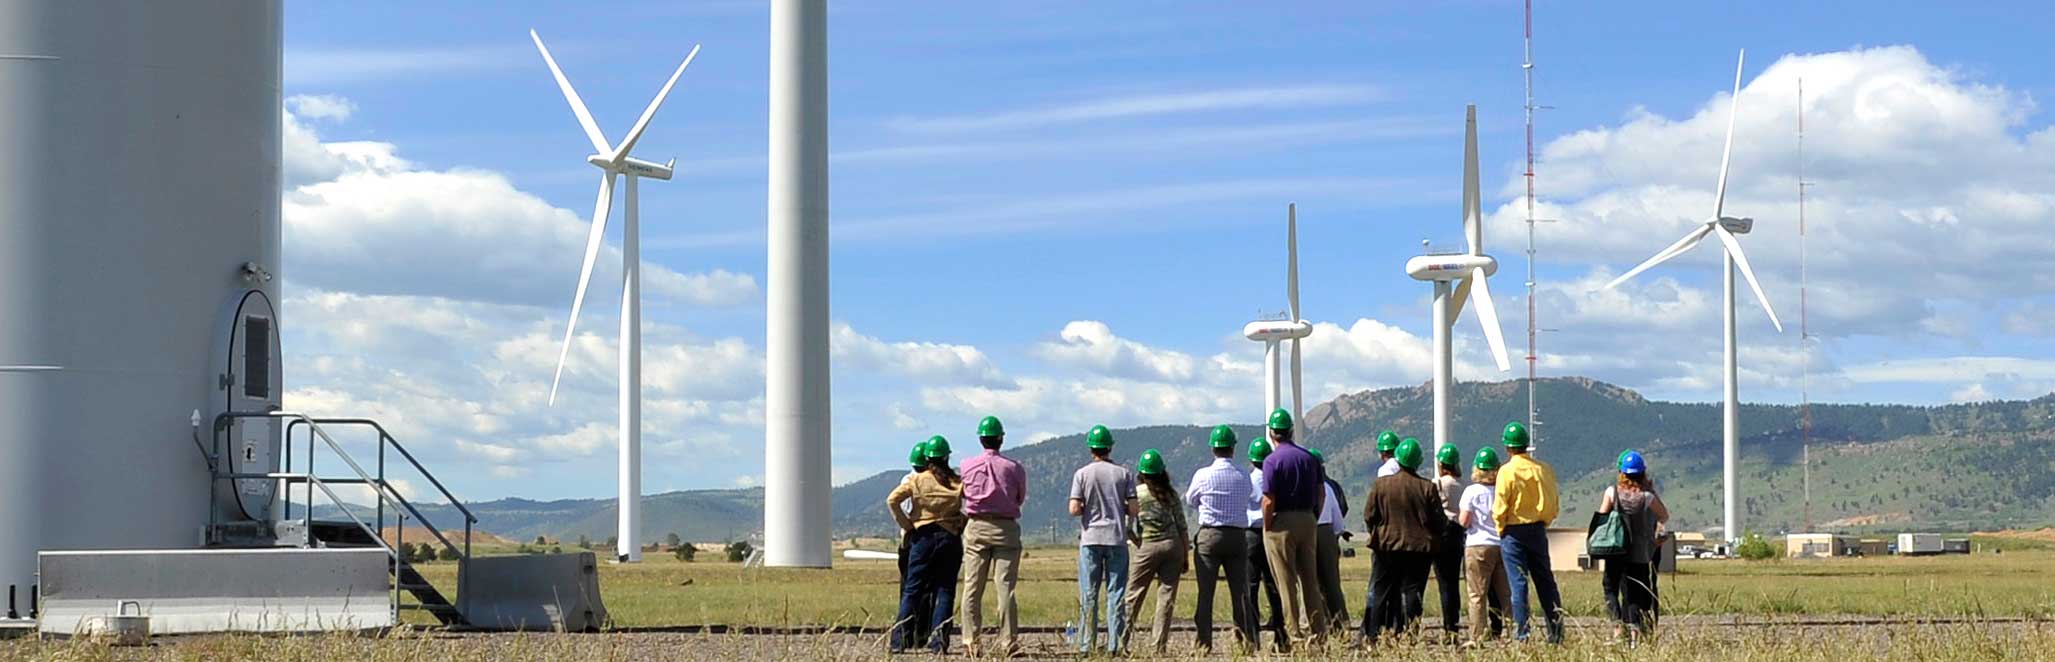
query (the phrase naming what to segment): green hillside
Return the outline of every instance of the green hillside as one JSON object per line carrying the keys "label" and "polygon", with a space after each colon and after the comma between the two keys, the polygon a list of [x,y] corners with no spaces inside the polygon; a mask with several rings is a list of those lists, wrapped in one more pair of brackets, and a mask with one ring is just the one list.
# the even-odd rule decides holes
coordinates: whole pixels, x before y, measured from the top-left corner
{"label": "green hillside", "polygon": [[[1840,531],[1982,530],[2055,524],[2055,394],[2030,401],[2004,401],[1930,407],[1899,405],[1818,405],[1813,408],[1813,522]],[[1536,454],[1557,468],[1569,514],[1593,507],[1621,449],[1638,448],[1647,455],[1680,530],[1713,528],[1720,524],[1720,426],[1718,405],[1650,401],[1627,389],[1580,377],[1541,380],[1537,396],[1543,407]],[[1430,438],[1431,393],[1424,385],[1348,394],[1308,410],[1302,425],[1305,443],[1323,449],[1353,503],[1360,500],[1375,465],[1374,435],[1387,428],[1425,439]],[[1744,405],[1742,409],[1742,490],[1746,528],[1769,532],[1801,529],[1805,522],[1798,406]],[[669,492],[648,497],[643,534],[651,541],[673,531],[693,540],[741,539],[761,527],[760,489]],[[601,541],[614,533],[613,500],[534,501],[509,499],[473,504],[484,529],[513,539],[590,537]],[[1006,449],[1029,470],[1030,494],[1023,529],[1037,539],[1067,540],[1075,528],[1063,507],[1071,474],[1088,459],[1079,434]],[[1458,384],[1455,388],[1454,440],[1469,455],[1479,443],[1494,442],[1505,421],[1525,418],[1526,391],[1520,382]],[[1162,450],[1180,487],[1209,457],[1204,426],[1155,426],[1116,431],[1116,459],[1127,464],[1146,447]],[[882,500],[905,472],[892,470],[836,488],[832,504],[838,536],[892,531]],[[424,509],[433,521],[454,521],[448,508]],[[976,450],[973,439],[959,443],[959,456]],[[1255,426],[1236,426],[1245,440],[1257,432]]]}

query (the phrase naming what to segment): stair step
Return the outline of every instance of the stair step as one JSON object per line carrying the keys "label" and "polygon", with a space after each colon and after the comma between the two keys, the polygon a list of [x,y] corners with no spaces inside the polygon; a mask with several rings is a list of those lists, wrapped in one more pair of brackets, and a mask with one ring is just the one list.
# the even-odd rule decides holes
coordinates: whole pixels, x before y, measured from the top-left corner
{"label": "stair step", "polygon": [[430,591],[436,590],[433,585],[424,583],[402,583],[398,585],[399,589],[411,592]]}
{"label": "stair step", "polygon": [[417,610],[440,614],[445,613],[454,614],[457,610],[455,606],[447,604],[425,604],[403,603],[398,608],[405,610]]}

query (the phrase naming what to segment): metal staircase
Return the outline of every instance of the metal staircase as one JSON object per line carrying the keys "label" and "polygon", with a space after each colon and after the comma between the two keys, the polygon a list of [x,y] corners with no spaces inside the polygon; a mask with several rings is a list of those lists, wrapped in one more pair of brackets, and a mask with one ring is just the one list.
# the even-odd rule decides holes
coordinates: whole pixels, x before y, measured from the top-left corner
{"label": "metal staircase", "polygon": [[[210,546],[251,546],[249,530],[260,529],[266,545],[327,548],[378,547],[391,557],[389,599],[395,623],[401,610],[425,611],[444,626],[464,626],[468,623],[453,601],[406,560],[406,528],[410,522],[427,531],[435,542],[459,563],[457,594],[462,592],[465,575],[461,570],[471,559],[471,537],[477,517],[375,420],[356,418],[315,419],[300,413],[274,412],[226,412],[215,418],[208,460],[215,481],[260,480],[277,481],[283,509],[267,522],[215,522],[209,529]],[[229,465],[218,460],[237,426],[253,419],[285,422],[281,471],[250,473],[225,470]],[[464,530],[460,545],[442,532],[387,478],[388,448],[437,490],[463,516]],[[375,470],[367,471],[327,432],[329,427],[366,429],[377,433]],[[376,497],[371,522],[367,522],[333,491],[333,485],[363,485]],[[324,477],[315,472],[317,450],[324,447],[348,469],[347,473]],[[318,520],[313,517],[317,489],[346,520]],[[307,430],[305,450],[298,457],[305,467],[295,472],[294,439],[301,427]],[[396,534],[390,544],[383,537],[389,510]],[[293,488],[301,487],[299,516],[295,518]],[[402,594],[413,597],[412,603],[402,599]],[[211,501],[217,491],[209,490]]]}

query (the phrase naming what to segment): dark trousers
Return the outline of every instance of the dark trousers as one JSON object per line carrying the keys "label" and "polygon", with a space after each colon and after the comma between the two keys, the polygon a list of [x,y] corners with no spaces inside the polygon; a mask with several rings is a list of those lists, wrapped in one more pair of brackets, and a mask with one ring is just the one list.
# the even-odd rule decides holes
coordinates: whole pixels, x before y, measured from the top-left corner
{"label": "dark trousers", "polygon": [[1257,645],[1256,617],[1253,603],[1249,602],[1249,562],[1246,530],[1237,528],[1201,527],[1195,539],[1194,550],[1197,587],[1197,606],[1195,615],[1196,643],[1201,649],[1210,649],[1212,645],[1214,602],[1218,579],[1225,574],[1234,627],[1241,645],[1252,651]]}
{"label": "dark trousers", "polygon": [[906,579],[902,586],[900,604],[891,639],[891,647],[894,652],[924,646],[935,652],[945,652],[951,633],[954,593],[962,560],[962,547],[959,535],[939,525],[931,524],[917,529],[910,535]]}
{"label": "dark trousers", "polygon": [[1382,632],[1403,632],[1421,612],[1419,602],[1424,592],[1428,573],[1435,559],[1433,554],[1418,552],[1373,551],[1373,576],[1370,588],[1371,600],[1365,614],[1365,626],[1362,638],[1366,644],[1374,643]]}
{"label": "dark trousers", "polygon": [[1461,585],[1465,531],[1458,525],[1451,525],[1444,528],[1440,543],[1439,551],[1435,553],[1432,564],[1440,599],[1440,607],[1443,629],[1450,633],[1457,633],[1462,604],[1465,598]]}
{"label": "dark trousers", "polygon": [[[1283,612],[1282,603],[1275,579],[1272,575],[1264,545],[1264,537],[1260,529],[1254,528],[1244,531],[1245,542],[1248,553],[1248,586],[1244,597],[1253,621],[1262,623],[1261,628],[1281,633],[1283,626]],[[1269,616],[1267,622],[1258,608],[1262,596],[1268,596]]]}
{"label": "dark trousers", "polygon": [[1545,525],[1539,522],[1502,527],[1501,548],[1511,590],[1511,612],[1515,627],[1515,640],[1525,641],[1530,633],[1528,596],[1527,587],[1531,583],[1540,603],[1547,630],[1548,641],[1559,644],[1563,637],[1563,617],[1561,597],[1553,574]]}
{"label": "dark trousers", "polygon": [[1603,584],[1608,614],[1621,624],[1645,630],[1654,626],[1652,615],[1656,608],[1653,565],[1649,563],[1633,563],[1621,558],[1610,558],[1604,560],[1604,571]]}

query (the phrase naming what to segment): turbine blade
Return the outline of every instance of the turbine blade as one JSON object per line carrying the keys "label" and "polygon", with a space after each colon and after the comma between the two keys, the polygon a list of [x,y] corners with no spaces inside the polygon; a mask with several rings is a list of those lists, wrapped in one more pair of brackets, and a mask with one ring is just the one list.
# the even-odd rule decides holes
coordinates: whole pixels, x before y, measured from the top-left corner
{"label": "turbine blade", "polygon": [[584,258],[559,357],[552,381],[548,401],[553,407],[577,321],[598,254],[603,244],[605,225],[609,214],[615,173],[605,172],[602,177]]}
{"label": "turbine blade", "polygon": [[1727,189],[1732,143],[1736,116],[1738,112],[1738,94],[1741,86],[1743,67],[1745,60],[1745,49],[1738,58],[1733,94],[1730,100],[1730,111],[1716,194],[1715,209],[1712,215],[1716,222],[1723,214],[1724,193]]}
{"label": "turbine blade", "polygon": [[1477,300],[1476,311],[1495,360],[1500,372],[1510,371],[1510,364],[1505,342],[1499,320],[1489,293],[1488,284],[1483,268],[1474,268],[1471,275],[1465,281],[1474,284]]}
{"label": "turbine blade", "polygon": [[1449,319],[1453,320],[1458,318],[1470,294],[1471,284],[1468,278],[1458,280],[1452,295],[1451,308]]}
{"label": "turbine blade", "polygon": [[1637,266],[1608,283],[1603,289],[1611,289],[1640,273],[1695,246],[1708,233],[1717,225],[1716,221],[1698,228]]}
{"label": "turbine blade", "polygon": [[647,107],[632,128],[613,157],[617,162],[629,154],[679,78],[696,56],[700,49],[700,45],[695,45]]}
{"label": "turbine blade", "polygon": [[1481,205],[1481,194],[1479,180],[1479,162],[1475,112],[1475,105],[1469,105],[1466,110],[1466,137],[1464,159],[1463,222],[1470,255],[1483,255]]}
{"label": "turbine blade", "polygon": [[1290,315],[1295,322],[1301,320],[1299,305],[1298,266],[1296,243],[1296,228],[1295,203],[1290,203],[1288,207],[1288,269],[1287,290]]}
{"label": "turbine blade", "polygon": [[602,154],[611,154],[612,150],[582,100],[566,77],[537,33],[531,29],[531,37],[553,75],[557,83],[597,153]]}
{"label": "turbine blade", "polygon": [[1782,332],[1781,323],[1773,309],[1751,268],[1737,238],[1728,230],[1715,224],[1717,234],[1748,284],[1754,293],[1759,303],[1768,315],[1778,333]]}
{"label": "turbine blade", "polygon": [[1291,382],[1294,422],[1303,419],[1303,394],[1301,344],[1301,338],[1293,338],[1291,342]]}

